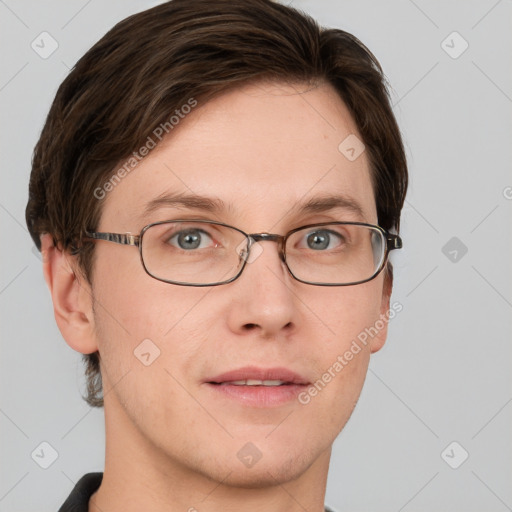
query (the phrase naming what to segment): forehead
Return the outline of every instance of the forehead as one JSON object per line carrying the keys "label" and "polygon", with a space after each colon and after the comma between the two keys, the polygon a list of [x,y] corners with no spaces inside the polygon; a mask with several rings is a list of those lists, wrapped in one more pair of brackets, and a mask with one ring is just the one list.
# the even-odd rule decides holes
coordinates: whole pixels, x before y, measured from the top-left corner
{"label": "forehead", "polygon": [[[133,231],[150,222],[179,217],[179,213],[209,213],[209,217],[228,222],[235,222],[238,227],[249,229],[265,229],[279,222],[293,221],[293,216],[301,215],[300,206],[304,204],[336,203],[338,220],[359,220],[376,223],[376,210],[367,156],[365,150],[356,158],[346,158],[345,141],[361,145],[357,127],[347,108],[333,88],[326,84],[313,87],[264,82],[249,85],[230,91],[203,104],[199,103],[190,113],[181,116],[168,135],[143,159],[113,187],[104,199],[101,228]],[[173,201],[169,196],[188,196],[188,201]],[[318,213],[319,208],[310,208],[307,213]],[[194,201],[195,195],[208,199]]]}

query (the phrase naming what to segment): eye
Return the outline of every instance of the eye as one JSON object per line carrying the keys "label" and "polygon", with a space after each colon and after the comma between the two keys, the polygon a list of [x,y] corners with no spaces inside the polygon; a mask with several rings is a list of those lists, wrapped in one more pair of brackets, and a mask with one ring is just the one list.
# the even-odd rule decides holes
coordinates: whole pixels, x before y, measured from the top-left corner
{"label": "eye", "polygon": [[344,243],[345,239],[342,234],[329,229],[319,229],[305,234],[306,248],[319,251],[323,251],[337,248]]}
{"label": "eye", "polygon": [[[213,240],[207,232],[201,229],[195,228],[190,228],[181,230],[167,239],[167,243],[180,249],[185,250],[203,249],[208,247],[208,241],[212,242]],[[217,244],[213,245],[217,247]]]}

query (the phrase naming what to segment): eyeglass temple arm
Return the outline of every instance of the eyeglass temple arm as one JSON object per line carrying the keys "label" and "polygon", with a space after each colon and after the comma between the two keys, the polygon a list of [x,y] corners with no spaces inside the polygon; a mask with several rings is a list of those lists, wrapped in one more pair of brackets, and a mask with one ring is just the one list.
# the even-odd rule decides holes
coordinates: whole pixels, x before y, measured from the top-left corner
{"label": "eyeglass temple arm", "polygon": [[399,249],[403,248],[402,240],[400,236],[396,234],[392,234],[388,233],[386,237],[388,250]]}
{"label": "eyeglass temple arm", "polygon": [[93,232],[86,232],[85,240],[90,239],[100,240],[104,240],[124,245],[139,246],[140,242],[140,236],[127,233],[125,234],[115,233]]}

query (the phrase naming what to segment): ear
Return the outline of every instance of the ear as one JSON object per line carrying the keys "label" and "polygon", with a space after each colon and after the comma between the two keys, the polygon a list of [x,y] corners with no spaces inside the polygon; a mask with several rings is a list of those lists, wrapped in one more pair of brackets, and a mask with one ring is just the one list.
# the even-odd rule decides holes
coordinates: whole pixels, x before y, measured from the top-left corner
{"label": "ear", "polygon": [[382,294],[379,320],[383,323],[383,327],[378,332],[371,340],[371,353],[374,353],[380,350],[383,346],[387,338],[389,315],[390,303],[393,281],[393,273],[391,267],[387,267],[384,271],[384,278]]}
{"label": "ear", "polygon": [[49,234],[42,234],[41,239],[41,248],[44,277],[50,291],[52,298],[56,322],[62,335],[69,346],[80,353],[87,354],[92,353],[98,350],[95,334],[93,308],[93,298],[90,284],[77,272],[78,266],[75,257],[55,246],[53,241],[53,237]]}

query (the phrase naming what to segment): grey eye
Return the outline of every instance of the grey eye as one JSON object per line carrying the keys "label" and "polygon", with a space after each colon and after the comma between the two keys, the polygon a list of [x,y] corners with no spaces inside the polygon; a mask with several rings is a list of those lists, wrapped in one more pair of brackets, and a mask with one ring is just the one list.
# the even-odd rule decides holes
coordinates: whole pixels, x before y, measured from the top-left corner
{"label": "grey eye", "polygon": [[[171,237],[168,242],[172,245],[177,245],[180,249],[187,250],[191,250],[199,248],[204,248],[204,243],[207,243],[210,238],[208,234],[204,231],[199,229],[189,229],[180,231]],[[172,242],[175,240],[175,243]]]}
{"label": "grey eye", "polygon": [[331,243],[338,243],[341,239],[340,235],[330,230],[318,230],[307,235],[306,239],[307,243],[307,247],[314,250],[324,250],[330,248],[332,248]]}

